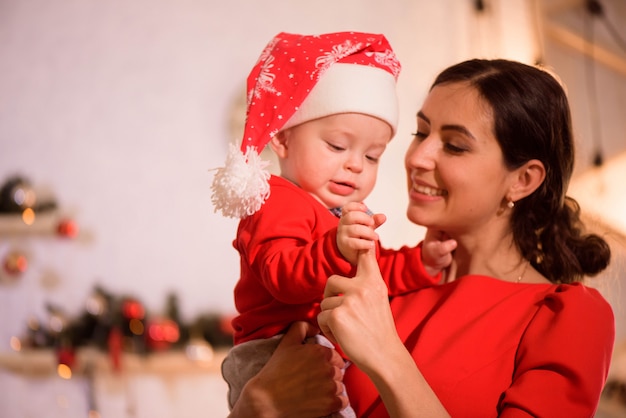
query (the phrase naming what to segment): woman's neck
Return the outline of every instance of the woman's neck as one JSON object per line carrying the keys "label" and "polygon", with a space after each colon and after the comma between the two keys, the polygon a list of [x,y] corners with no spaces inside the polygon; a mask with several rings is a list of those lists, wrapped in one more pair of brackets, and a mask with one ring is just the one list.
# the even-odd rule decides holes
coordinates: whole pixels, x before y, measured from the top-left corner
{"label": "woman's neck", "polygon": [[528,260],[524,259],[521,253],[513,241],[512,236],[497,240],[490,240],[487,238],[482,238],[474,240],[461,237],[457,239],[457,248],[455,251],[454,257],[456,268],[456,277],[460,277],[466,275],[483,275],[492,277],[507,281],[521,281],[520,278],[527,274],[530,269],[528,265]]}

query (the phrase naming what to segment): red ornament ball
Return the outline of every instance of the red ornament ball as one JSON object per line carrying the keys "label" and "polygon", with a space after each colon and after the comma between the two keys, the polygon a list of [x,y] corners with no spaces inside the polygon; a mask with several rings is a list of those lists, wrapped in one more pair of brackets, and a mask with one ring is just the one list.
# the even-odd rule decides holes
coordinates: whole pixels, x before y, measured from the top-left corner
{"label": "red ornament ball", "polygon": [[10,275],[15,277],[19,276],[23,273],[28,269],[28,260],[26,256],[22,253],[18,251],[14,251],[6,255],[3,265],[6,272]]}
{"label": "red ornament ball", "polygon": [[136,319],[143,319],[145,315],[145,311],[144,307],[142,303],[132,298],[126,298],[122,303],[121,309],[124,317],[129,320]]}
{"label": "red ornament ball", "polygon": [[180,336],[180,332],[178,324],[173,320],[166,318],[155,318],[150,321],[147,328],[146,337],[146,343],[148,347],[153,350],[163,350],[168,348],[179,340]]}
{"label": "red ornament ball", "polygon": [[78,225],[73,220],[67,219],[63,219],[58,222],[57,228],[57,234],[62,237],[69,238],[76,238],[78,234],[79,230]]}

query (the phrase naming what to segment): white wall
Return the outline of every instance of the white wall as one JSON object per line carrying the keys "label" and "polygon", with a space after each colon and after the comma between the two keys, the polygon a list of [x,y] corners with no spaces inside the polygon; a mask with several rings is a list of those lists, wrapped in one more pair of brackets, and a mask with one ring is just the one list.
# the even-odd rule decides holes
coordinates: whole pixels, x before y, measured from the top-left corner
{"label": "white wall", "polygon": [[96,282],[113,292],[137,296],[154,312],[163,308],[167,291],[177,292],[184,318],[208,311],[233,312],[232,289],[237,278],[238,258],[231,245],[237,223],[213,213],[210,201],[211,168],[222,165],[231,133],[231,111],[242,94],[247,73],[270,38],[280,31],[307,33],[352,30],[385,33],[405,67],[400,79],[401,120],[398,135],[392,142],[382,162],[379,185],[368,202],[373,209],[388,214],[389,222],[380,230],[384,245],[416,244],[423,232],[405,219],[405,183],[402,160],[414,123],[414,114],[435,74],[447,65],[472,56],[501,56],[530,62],[538,55],[529,6],[524,0],[494,1],[491,15],[475,16],[468,0],[417,1],[339,0],[296,1],[134,0],[83,1],[79,0],[2,0],[0,8],[0,182],[15,173],[28,177],[36,188],[53,192],[63,212],[75,218],[81,228],[81,237],[69,242],[48,237],[0,237],[0,258],[12,247],[21,246],[31,257],[31,267],[16,284],[0,284],[0,350],[7,349],[9,336],[21,333],[30,314],[44,318],[46,301],[63,306],[71,316],[79,312]]}

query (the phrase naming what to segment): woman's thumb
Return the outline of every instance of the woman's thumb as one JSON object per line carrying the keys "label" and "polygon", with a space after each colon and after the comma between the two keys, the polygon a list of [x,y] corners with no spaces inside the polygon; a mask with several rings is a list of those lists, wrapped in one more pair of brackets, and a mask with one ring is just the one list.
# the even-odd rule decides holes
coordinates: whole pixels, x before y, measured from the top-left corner
{"label": "woman's thumb", "polygon": [[380,271],[376,257],[376,253],[375,249],[367,249],[369,250],[360,251],[357,257],[357,264],[356,275],[358,276],[371,274],[375,272],[380,276]]}

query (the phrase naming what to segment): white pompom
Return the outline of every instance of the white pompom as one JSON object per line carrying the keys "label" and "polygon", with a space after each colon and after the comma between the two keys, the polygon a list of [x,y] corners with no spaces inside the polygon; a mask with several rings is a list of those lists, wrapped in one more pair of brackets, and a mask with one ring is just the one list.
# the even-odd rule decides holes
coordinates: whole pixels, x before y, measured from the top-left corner
{"label": "white pompom", "polygon": [[225,166],[217,170],[212,183],[212,202],[216,211],[220,210],[224,216],[234,218],[244,218],[257,212],[270,194],[269,182],[270,174],[266,169],[270,162],[262,160],[254,148],[248,146],[245,155],[234,145],[230,144]]}

